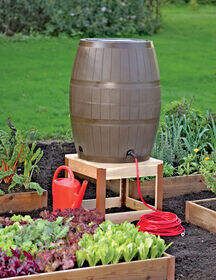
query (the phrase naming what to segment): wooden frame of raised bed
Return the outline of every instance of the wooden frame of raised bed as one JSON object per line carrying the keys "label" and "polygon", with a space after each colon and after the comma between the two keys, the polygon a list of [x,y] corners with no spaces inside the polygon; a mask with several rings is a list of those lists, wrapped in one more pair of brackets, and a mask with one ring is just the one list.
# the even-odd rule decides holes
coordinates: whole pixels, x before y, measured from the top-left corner
{"label": "wooden frame of raised bed", "polygon": [[[165,177],[163,179],[163,186],[164,198],[169,198],[194,192],[195,193],[197,193],[204,190],[208,190],[204,182],[203,181],[202,176],[198,174],[194,175],[185,176]],[[141,182],[141,189],[143,196],[147,195],[151,197],[154,197],[155,193],[155,179],[152,179],[152,180]],[[132,198],[136,199],[140,198],[139,197],[137,190],[136,181],[134,180],[129,180],[129,193]],[[108,184],[108,188],[117,193],[118,193],[119,187],[119,182],[120,181],[117,180],[113,181],[109,181]]]}
{"label": "wooden frame of raised bed", "polygon": [[35,191],[25,192],[21,192],[6,194],[2,196],[0,196],[0,214],[2,214],[8,212],[26,212],[38,209],[45,207],[47,207],[47,192],[45,189],[42,195],[37,195],[39,194]]}
{"label": "wooden frame of raised bed", "polygon": [[186,221],[193,224],[203,228],[211,232],[212,232],[216,233],[216,211],[210,209],[199,204],[206,202],[216,201],[216,198],[209,198],[211,199],[206,199],[191,201],[187,201],[186,204],[186,208],[185,213],[186,217]]}
{"label": "wooden frame of raised bed", "polygon": [[175,259],[172,255],[165,254],[164,257],[159,258],[155,259],[143,260],[122,263],[107,265],[103,265],[92,267],[70,269],[70,270],[61,271],[32,275],[6,278],[6,280],[45,280],[53,279],[51,280],[72,280],[91,280],[128,280],[146,279],[159,280],[175,280]]}

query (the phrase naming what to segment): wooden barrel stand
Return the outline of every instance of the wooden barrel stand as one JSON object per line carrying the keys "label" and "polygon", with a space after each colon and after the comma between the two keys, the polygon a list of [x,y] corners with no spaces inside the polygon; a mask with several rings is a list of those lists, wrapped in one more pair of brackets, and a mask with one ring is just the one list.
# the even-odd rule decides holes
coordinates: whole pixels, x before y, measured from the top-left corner
{"label": "wooden barrel stand", "polygon": [[[104,214],[106,219],[116,223],[120,223],[124,221],[133,221],[138,220],[143,214],[153,212],[140,201],[129,197],[129,183],[128,179],[136,177],[136,169],[134,163],[101,163],[88,161],[78,158],[77,154],[67,154],[65,157],[65,164],[71,168],[73,172],[92,178],[96,179],[96,199],[90,199],[84,200],[82,205],[84,208],[91,209],[96,208],[99,212]],[[156,176],[155,185],[155,208],[162,211],[163,195],[163,162],[160,160],[151,158],[148,160],[143,162],[139,162],[139,166],[140,176]],[[106,198],[106,180],[120,179],[120,193],[118,197],[110,198]],[[105,209],[116,207],[120,207],[125,206],[136,211],[131,211],[109,214],[105,214]]]}

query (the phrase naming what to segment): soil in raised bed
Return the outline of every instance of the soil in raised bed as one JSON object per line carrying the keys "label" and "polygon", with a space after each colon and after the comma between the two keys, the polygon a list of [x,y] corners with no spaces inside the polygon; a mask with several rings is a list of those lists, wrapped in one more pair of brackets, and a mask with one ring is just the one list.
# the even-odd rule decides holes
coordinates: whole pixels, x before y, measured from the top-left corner
{"label": "soil in raised bed", "polygon": [[[165,237],[166,243],[173,242],[173,245],[166,251],[176,257],[176,273],[175,280],[215,280],[216,278],[216,235],[196,226],[189,224],[185,222],[185,202],[189,200],[195,200],[209,198],[215,195],[208,191],[203,191],[203,192],[179,196],[174,198],[164,199],[164,211],[170,211],[175,213],[182,219],[182,223],[186,230],[184,238],[180,236],[174,237]],[[95,198],[95,188],[94,184],[90,184],[84,198]],[[106,213],[128,211],[128,208],[113,208]],[[41,210],[37,210],[30,213],[33,217],[38,217]],[[115,196],[115,193],[108,191],[106,197]],[[153,204],[154,200],[149,198],[145,198],[147,202]],[[52,210],[51,204],[49,204],[48,209]],[[19,213],[23,215],[27,213]]]}
{"label": "soil in raised bed", "polygon": [[167,251],[176,257],[176,280],[182,279],[199,280],[216,280],[216,253],[216,234],[208,232],[208,231],[193,225],[186,223],[184,214],[185,208],[185,202],[189,200],[195,200],[209,198],[215,196],[210,192],[205,191],[198,193],[194,194],[190,194],[164,200],[164,211],[171,211],[175,213],[182,219],[182,223],[186,230],[184,237],[167,237],[164,239],[168,242],[173,242],[172,247]]}
{"label": "soil in raised bed", "polygon": [[212,210],[216,211],[216,200],[212,200],[214,201],[208,201],[200,203],[198,204]]}

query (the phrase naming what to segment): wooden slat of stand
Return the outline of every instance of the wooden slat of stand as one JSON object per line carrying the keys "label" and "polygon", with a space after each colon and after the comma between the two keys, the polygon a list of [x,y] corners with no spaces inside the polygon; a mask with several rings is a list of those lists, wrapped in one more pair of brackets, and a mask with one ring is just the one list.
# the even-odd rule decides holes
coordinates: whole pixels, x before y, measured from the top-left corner
{"label": "wooden slat of stand", "polygon": [[211,198],[209,199],[205,199],[193,201],[187,201],[186,204],[186,208],[185,213],[186,217],[186,221],[190,223],[194,224],[210,231],[216,233],[216,211],[209,209],[201,205],[198,204],[200,203],[214,201],[216,201],[216,198]]}
{"label": "wooden slat of stand", "polygon": [[[76,155],[65,155],[65,162],[74,172],[96,179],[96,200],[91,200],[83,201],[83,206],[89,208],[94,208],[96,203],[96,209],[104,215],[106,220],[108,219],[114,222],[133,221],[138,220],[143,214],[153,212],[141,202],[129,197],[129,182],[128,178],[136,177],[136,169],[134,163],[116,163],[118,164],[90,162],[81,159]],[[162,210],[163,192],[163,165],[161,160],[150,158],[149,160],[139,163],[139,168],[140,176],[156,176],[155,191],[155,208]],[[111,179],[120,179],[120,196],[116,198],[112,198],[106,199],[106,181]],[[124,212],[105,215],[105,209],[115,207],[119,207],[124,206],[137,211]]]}
{"label": "wooden slat of stand", "polygon": [[[114,207],[120,207],[121,205],[121,198],[119,197],[114,197],[110,198],[106,198],[105,204],[105,208],[108,209]],[[83,207],[88,209],[92,209],[96,208],[96,199],[85,199],[84,201],[83,199],[82,205]]]}
{"label": "wooden slat of stand", "polygon": [[[80,159],[77,154],[68,154],[70,155],[66,155],[66,161],[65,161],[73,170],[75,172],[82,174],[84,174],[89,177],[96,179],[97,175],[97,169],[101,168],[102,169],[106,169],[106,180],[111,180],[125,178],[132,178],[136,177],[136,169],[134,163],[104,163],[92,162]],[[157,166],[164,163],[160,160],[154,159],[155,158],[150,158],[149,160],[142,162],[139,163],[139,166],[140,176],[155,176],[157,173]],[[71,161],[73,162],[73,166],[71,165]]]}

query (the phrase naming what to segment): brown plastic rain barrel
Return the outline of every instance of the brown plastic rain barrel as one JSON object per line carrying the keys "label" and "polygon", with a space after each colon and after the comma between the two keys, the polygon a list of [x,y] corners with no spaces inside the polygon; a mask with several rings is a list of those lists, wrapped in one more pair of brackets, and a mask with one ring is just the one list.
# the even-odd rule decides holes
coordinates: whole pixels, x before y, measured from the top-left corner
{"label": "brown plastic rain barrel", "polygon": [[148,160],[154,141],[158,123],[160,111],[160,92],[159,73],[157,61],[152,41],[131,39],[82,39],[80,42],[74,65],[70,90],[70,107],[74,141],[79,157],[90,161],[115,163],[116,162],[128,162],[134,160],[130,157],[126,156],[128,150],[133,150],[137,155],[139,161]]}

